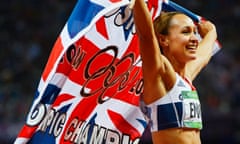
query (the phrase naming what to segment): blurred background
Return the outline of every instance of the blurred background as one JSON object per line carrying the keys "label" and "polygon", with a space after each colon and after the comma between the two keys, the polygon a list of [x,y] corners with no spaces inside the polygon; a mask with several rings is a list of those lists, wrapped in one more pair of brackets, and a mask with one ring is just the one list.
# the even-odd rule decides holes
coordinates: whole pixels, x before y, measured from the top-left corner
{"label": "blurred background", "polygon": [[[39,81],[41,73],[46,63],[51,49],[58,35],[61,31],[73,8],[77,0],[36,0],[32,1],[28,0],[14,1],[12,0],[2,1],[0,7],[0,62],[0,144],[9,144],[13,142],[24,122],[28,111],[31,105],[33,97]],[[240,50],[240,30],[239,26],[240,22],[240,0],[172,0],[175,2],[210,20],[215,23],[218,30],[218,38],[222,45],[223,49],[213,57],[210,63],[201,73],[193,83],[197,85],[202,105],[202,109],[204,125],[202,132],[202,144],[240,144]],[[148,128],[144,135],[141,143],[146,144],[151,144],[151,140]]]}

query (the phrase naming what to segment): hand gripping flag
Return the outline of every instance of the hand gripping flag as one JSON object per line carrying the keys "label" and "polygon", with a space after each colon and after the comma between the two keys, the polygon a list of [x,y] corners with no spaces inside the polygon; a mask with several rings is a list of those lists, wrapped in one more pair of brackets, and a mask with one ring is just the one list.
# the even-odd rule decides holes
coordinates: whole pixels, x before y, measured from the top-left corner
{"label": "hand gripping flag", "polygon": [[[198,15],[183,7],[172,1],[168,0],[163,0],[162,6],[162,10],[165,11],[178,11],[183,13],[190,17],[195,23],[198,23],[205,20],[205,18],[202,18],[204,17]],[[217,39],[214,45],[212,54],[214,55],[215,54],[220,50],[222,46],[221,45]],[[199,40],[201,40],[200,34],[199,36],[198,34]]]}
{"label": "hand gripping flag", "polygon": [[[24,144],[28,143],[41,144],[70,144],[74,143],[93,144],[138,144],[147,123],[139,107],[139,102],[143,87],[141,68],[141,63],[131,10],[127,7],[130,1],[126,0],[79,0],[76,5],[72,13],[56,41],[42,75],[30,110],[27,117],[26,122],[15,141],[15,144]],[[148,6],[154,18],[159,15],[162,8],[162,1],[152,0],[148,0]],[[169,7],[163,7],[163,10],[179,10],[167,1],[163,2]]]}

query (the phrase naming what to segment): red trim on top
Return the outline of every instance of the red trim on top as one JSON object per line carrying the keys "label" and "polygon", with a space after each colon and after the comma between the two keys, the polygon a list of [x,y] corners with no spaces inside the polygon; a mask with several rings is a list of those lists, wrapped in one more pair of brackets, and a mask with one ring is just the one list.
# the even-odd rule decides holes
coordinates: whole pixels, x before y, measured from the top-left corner
{"label": "red trim on top", "polygon": [[197,90],[196,89],[196,87],[191,83],[193,82],[189,81],[186,77],[182,78],[188,83],[193,91]]}

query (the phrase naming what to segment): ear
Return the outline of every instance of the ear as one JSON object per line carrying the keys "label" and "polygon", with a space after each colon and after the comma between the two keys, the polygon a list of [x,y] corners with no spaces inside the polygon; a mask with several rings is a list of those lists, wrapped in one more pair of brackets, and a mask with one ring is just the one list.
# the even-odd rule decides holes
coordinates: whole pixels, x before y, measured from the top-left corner
{"label": "ear", "polygon": [[165,35],[159,34],[158,37],[158,39],[160,46],[164,47],[168,47],[169,45],[168,41],[169,43],[167,36]]}

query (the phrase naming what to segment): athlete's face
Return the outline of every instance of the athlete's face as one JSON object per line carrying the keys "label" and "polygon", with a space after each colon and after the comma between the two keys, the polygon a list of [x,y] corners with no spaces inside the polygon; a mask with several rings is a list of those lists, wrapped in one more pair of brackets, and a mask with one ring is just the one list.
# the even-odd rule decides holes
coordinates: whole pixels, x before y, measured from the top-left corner
{"label": "athlete's face", "polygon": [[173,17],[171,21],[167,37],[168,43],[168,54],[174,57],[174,59],[176,59],[181,62],[186,62],[190,60],[192,60],[196,58],[196,54],[198,45],[198,40],[196,36],[196,31],[197,31],[196,27],[193,22],[188,16],[182,14],[178,14],[174,16]]}

